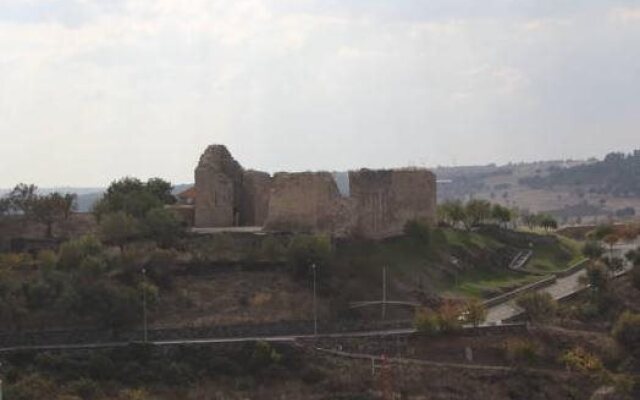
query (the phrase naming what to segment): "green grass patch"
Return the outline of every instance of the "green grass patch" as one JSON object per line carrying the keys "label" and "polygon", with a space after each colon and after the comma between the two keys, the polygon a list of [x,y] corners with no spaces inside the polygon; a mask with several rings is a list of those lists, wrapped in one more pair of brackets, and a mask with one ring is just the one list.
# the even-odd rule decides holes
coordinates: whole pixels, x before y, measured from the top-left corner
{"label": "green grass patch", "polygon": [[584,258],[580,252],[581,247],[579,243],[568,238],[562,237],[556,237],[557,241],[553,243],[540,244],[533,247],[534,254],[532,258],[525,267],[526,270],[549,272],[557,272],[565,269]]}

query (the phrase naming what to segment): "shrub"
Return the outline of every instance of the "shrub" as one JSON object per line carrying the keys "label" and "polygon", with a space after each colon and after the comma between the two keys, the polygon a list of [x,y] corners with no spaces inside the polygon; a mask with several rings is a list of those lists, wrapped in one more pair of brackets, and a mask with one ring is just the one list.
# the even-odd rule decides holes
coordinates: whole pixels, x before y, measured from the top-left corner
{"label": "shrub", "polygon": [[266,261],[275,262],[280,261],[284,259],[286,255],[286,248],[275,236],[269,235],[262,241],[259,252],[259,259]]}
{"label": "shrub", "polygon": [[418,332],[427,334],[432,335],[436,335],[440,331],[439,320],[437,314],[431,310],[426,308],[424,309],[419,309],[416,313],[414,320],[414,327]]}
{"label": "shrub", "polygon": [[633,286],[637,289],[640,290],[640,265],[635,265],[631,271],[631,278]]}
{"label": "shrub", "polygon": [[543,322],[548,321],[554,318],[557,310],[557,304],[550,294],[545,292],[531,292],[522,295],[516,300],[516,304],[524,310],[529,320],[535,322]]}
{"label": "shrub", "polygon": [[68,241],[62,244],[59,251],[58,262],[59,267],[63,269],[70,270],[78,268],[81,264],[83,260],[91,256],[98,257],[103,255],[103,247],[99,240],[92,236],[88,235],[80,238]]}
{"label": "shrub", "polygon": [[470,299],[465,305],[463,315],[466,322],[471,324],[476,327],[481,324],[486,320],[487,314],[487,310],[483,302],[477,299]]}
{"label": "shrub", "polygon": [[504,343],[504,349],[505,357],[511,362],[521,364],[519,363],[531,364],[537,360],[539,356],[539,349],[537,344],[530,340],[518,338],[509,338]]}
{"label": "shrub", "polygon": [[629,311],[624,311],[620,316],[614,325],[612,331],[613,337],[623,346],[630,351],[640,352],[640,314],[633,313]]}
{"label": "shrub", "polygon": [[404,233],[418,244],[423,245],[429,245],[431,237],[431,228],[428,223],[419,220],[413,219],[408,221],[407,221],[404,227]]}
{"label": "shrub", "polygon": [[586,242],[582,249],[582,254],[587,257],[591,259],[597,259],[601,257],[604,252],[603,246],[597,241],[589,240],[591,241]]}
{"label": "shrub", "polygon": [[119,395],[119,399],[124,400],[146,400],[151,399],[151,398],[147,392],[143,389],[126,389],[128,390],[121,391]]}
{"label": "shrub", "polygon": [[560,359],[569,370],[573,370],[585,374],[603,372],[604,368],[602,362],[597,356],[590,353],[578,346],[564,353]]}
{"label": "shrub", "polygon": [[31,374],[8,386],[6,392],[6,398],[14,400],[22,400],[45,399],[52,398],[57,393],[57,389],[55,383],[48,379],[37,374]]}
{"label": "shrub", "polygon": [[311,266],[315,264],[318,269],[318,274],[323,275],[322,271],[325,271],[330,265],[332,257],[332,249],[330,240],[327,236],[313,235],[297,235],[291,242],[287,251],[287,255],[288,263],[294,275],[299,278],[305,277],[310,272]]}
{"label": "shrub", "polygon": [[141,229],[138,220],[122,211],[105,214],[101,219],[99,230],[101,238],[107,243],[119,246],[122,250],[124,248],[125,244],[141,236]]}
{"label": "shrub", "polygon": [[456,332],[462,329],[461,316],[461,308],[451,302],[444,302],[438,311],[438,319],[439,327],[441,332],[446,333]]}
{"label": "shrub", "polygon": [[263,341],[259,341],[255,343],[253,351],[249,360],[249,367],[254,371],[258,371],[266,368],[271,366],[275,364],[279,364],[283,357],[267,342]]}
{"label": "shrub", "polygon": [[144,222],[146,232],[151,239],[155,240],[158,245],[163,248],[169,247],[175,244],[176,241],[182,232],[182,226],[180,221],[173,212],[163,208],[154,208],[147,212]]}

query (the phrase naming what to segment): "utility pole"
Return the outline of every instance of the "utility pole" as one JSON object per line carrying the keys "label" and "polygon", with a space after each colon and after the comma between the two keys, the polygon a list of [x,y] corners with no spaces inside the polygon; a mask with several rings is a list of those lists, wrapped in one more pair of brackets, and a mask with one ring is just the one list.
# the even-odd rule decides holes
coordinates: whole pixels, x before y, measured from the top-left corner
{"label": "utility pole", "polygon": [[[143,327],[144,343],[148,342],[148,337],[147,314],[147,310],[146,287],[146,268],[142,268],[143,282],[142,286],[143,304]],[[1,397],[0,400],[2,400]]]}
{"label": "utility pole", "polygon": [[312,264],[313,276],[313,301],[314,323],[314,336],[317,336],[317,306],[316,285],[316,264]]}
{"label": "utility pole", "polygon": [[382,319],[385,320],[386,314],[387,291],[387,287],[386,266],[383,267],[382,278]]}

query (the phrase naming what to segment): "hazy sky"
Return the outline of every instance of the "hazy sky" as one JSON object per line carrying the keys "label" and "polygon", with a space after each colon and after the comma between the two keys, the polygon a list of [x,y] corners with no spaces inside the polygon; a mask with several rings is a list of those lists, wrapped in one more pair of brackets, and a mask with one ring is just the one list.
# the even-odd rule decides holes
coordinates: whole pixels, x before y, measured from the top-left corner
{"label": "hazy sky", "polygon": [[219,0],[0,0],[0,188],[23,181],[49,185],[103,185],[120,176],[160,176],[176,182],[190,182],[197,159],[207,144],[225,143],[243,166],[266,170],[339,170],[360,167],[485,163],[601,155],[608,151],[640,148],[640,3],[636,1],[556,0]]}

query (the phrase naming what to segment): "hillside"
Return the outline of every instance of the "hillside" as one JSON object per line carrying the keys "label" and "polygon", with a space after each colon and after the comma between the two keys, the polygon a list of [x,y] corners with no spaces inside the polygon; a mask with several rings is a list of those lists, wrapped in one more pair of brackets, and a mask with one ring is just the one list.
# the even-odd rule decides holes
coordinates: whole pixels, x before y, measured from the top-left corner
{"label": "hillside", "polygon": [[640,207],[640,194],[638,188],[640,169],[638,151],[628,155],[617,153],[608,154],[603,160],[590,159],[585,161],[565,160],[510,164],[500,166],[494,165],[471,167],[439,167],[435,171],[439,179],[451,181],[438,185],[438,200],[478,198],[485,199],[510,207],[533,212],[547,212],[559,219],[560,223],[567,225],[589,223],[597,223],[612,220],[626,220],[635,217]]}

